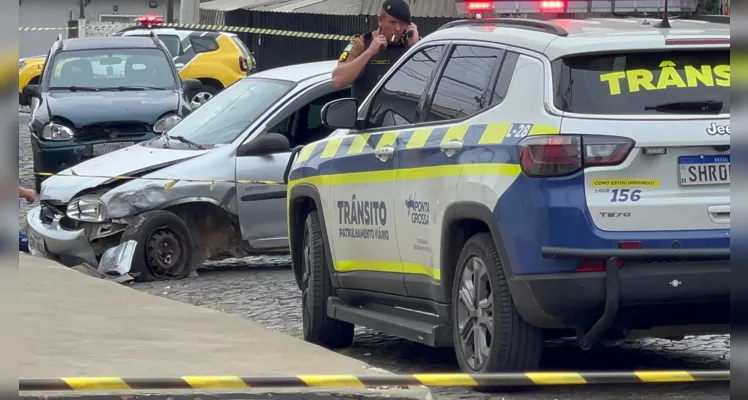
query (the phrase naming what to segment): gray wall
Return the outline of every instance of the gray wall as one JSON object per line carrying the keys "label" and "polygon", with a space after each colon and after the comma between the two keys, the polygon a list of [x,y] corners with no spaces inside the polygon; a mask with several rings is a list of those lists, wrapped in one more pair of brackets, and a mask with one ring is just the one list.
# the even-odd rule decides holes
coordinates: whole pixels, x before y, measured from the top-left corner
{"label": "gray wall", "polygon": [[[73,18],[78,19],[79,0],[20,0],[19,26],[24,27],[65,28],[72,12]],[[118,14],[124,15],[159,14],[166,17],[167,11],[167,0],[156,0],[158,8],[150,8],[149,4],[150,0],[89,0],[86,9],[86,20],[98,21],[101,14],[115,14],[113,7],[118,6]],[[46,54],[59,33],[64,33],[64,29],[57,31],[19,31],[19,58]],[[179,11],[179,0],[174,0],[175,5],[174,16],[178,19]]]}

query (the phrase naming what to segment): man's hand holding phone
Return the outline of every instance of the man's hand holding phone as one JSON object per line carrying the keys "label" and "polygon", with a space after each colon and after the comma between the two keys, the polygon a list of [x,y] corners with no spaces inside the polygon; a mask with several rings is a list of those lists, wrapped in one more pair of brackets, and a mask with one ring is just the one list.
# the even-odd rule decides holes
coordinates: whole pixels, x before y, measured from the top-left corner
{"label": "man's hand holding phone", "polygon": [[418,30],[417,25],[413,23],[410,23],[406,28],[405,32],[405,36],[407,41],[407,45],[410,47],[416,44],[420,39],[420,38]]}

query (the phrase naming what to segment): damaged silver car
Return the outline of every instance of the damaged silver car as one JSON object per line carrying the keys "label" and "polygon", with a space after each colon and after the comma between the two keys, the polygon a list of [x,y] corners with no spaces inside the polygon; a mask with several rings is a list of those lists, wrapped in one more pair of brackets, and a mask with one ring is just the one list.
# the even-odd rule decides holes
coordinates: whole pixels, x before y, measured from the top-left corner
{"label": "damaged silver car", "polygon": [[[29,241],[32,254],[57,260],[69,266],[85,263],[97,268],[106,250],[114,248],[131,249],[129,272],[138,282],[183,278],[206,261],[260,254],[287,253],[286,188],[284,184],[256,183],[260,181],[281,182],[292,148],[327,137],[332,131],[321,124],[320,110],[329,101],[350,96],[350,89],[336,90],[331,83],[331,72],[337,62],[330,61],[283,67],[258,73],[239,80],[182,120],[177,117],[153,129],[161,132],[160,137],[86,161],[45,180],[40,193],[40,205],[27,214]],[[108,254],[108,259],[124,259],[120,256]]]}

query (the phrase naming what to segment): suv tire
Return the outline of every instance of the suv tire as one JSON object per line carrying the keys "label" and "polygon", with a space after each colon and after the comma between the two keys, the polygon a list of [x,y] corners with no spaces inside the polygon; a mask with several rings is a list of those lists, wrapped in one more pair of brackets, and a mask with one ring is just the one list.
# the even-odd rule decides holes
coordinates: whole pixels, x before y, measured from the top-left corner
{"label": "suv tire", "polygon": [[325,245],[318,212],[314,210],[307,215],[304,225],[302,245],[302,277],[301,282],[303,327],[304,339],[309,342],[329,348],[343,348],[351,345],[354,337],[354,325],[347,322],[333,319],[327,316],[327,301],[334,293],[328,269],[327,270],[328,261],[325,254]]}
{"label": "suv tire", "polygon": [[[452,305],[453,337],[456,355],[461,370],[467,373],[519,372],[534,370],[539,367],[544,341],[541,330],[525,322],[515,308],[498,251],[490,233],[480,233],[471,237],[464,245],[459,258],[452,290]],[[467,308],[461,297],[469,301],[476,311],[468,320],[467,328],[477,325],[482,329],[478,332],[472,329],[466,331],[468,339],[464,345],[460,332],[460,321],[465,319]],[[483,334],[488,343],[487,354],[483,353],[481,358],[472,357],[477,346],[470,346],[470,336],[476,338],[476,332],[479,339]],[[477,282],[482,290],[470,292],[470,285]]]}

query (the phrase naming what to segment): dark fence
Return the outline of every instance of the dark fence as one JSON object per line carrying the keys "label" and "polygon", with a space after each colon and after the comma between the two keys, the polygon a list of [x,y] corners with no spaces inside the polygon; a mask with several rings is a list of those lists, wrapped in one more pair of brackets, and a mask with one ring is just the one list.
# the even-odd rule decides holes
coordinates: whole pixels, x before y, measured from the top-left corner
{"label": "dark fence", "polygon": [[[242,26],[265,29],[274,29],[344,35],[362,34],[376,29],[377,23],[376,16],[363,16],[264,12],[245,10],[236,10],[225,13],[225,25],[230,26]],[[302,63],[337,59],[347,43],[339,40],[310,39],[293,37],[239,33],[240,37],[254,54],[258,65],[258,71],[284,66]],[[434,31],[444,24],[452,20],[451,18],[433,18],[421,17],[413,19],[422,37]]]}

